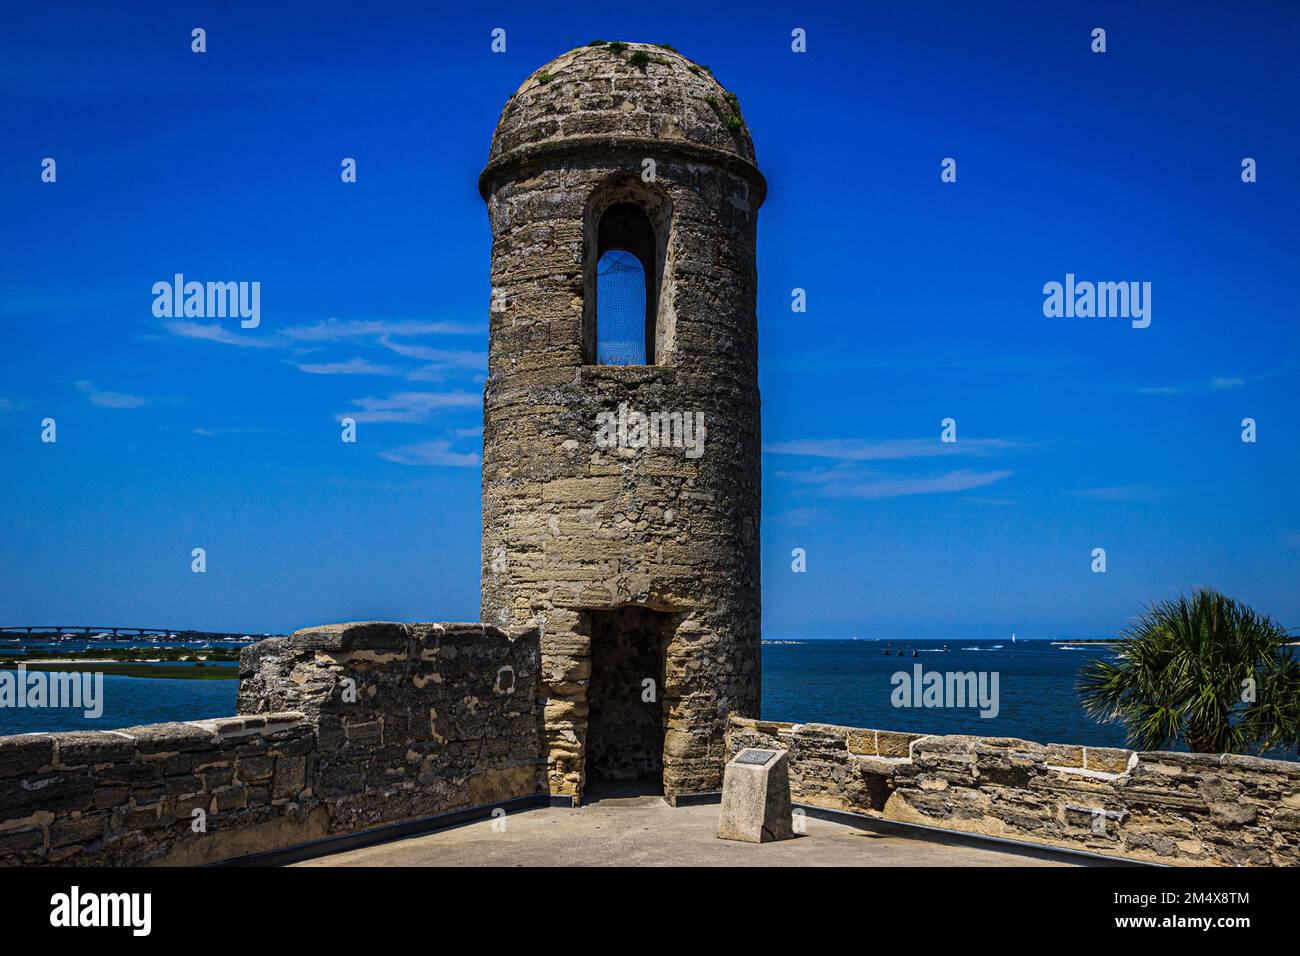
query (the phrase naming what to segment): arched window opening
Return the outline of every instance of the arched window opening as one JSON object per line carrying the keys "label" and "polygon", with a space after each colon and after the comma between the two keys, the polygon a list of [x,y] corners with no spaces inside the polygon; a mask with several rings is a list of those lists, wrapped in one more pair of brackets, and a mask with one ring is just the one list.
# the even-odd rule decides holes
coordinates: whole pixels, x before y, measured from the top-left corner
{"label": "arched window opening", "polygon": [[654,227],[642,206],[634,202],[616,202],[602,211],[587,242],[594,240],[595,263],[587,262],[589,295],[594,294],[594,305],[588,302],[584,332],[584,354],[586,362],[604,365],[654,365],[656,361],[656,323],[661,254]]}
{"label": "arched window opening", "polygon": [[646,277],[644,268],[636,256],[625,250],[615,249],[604,253],[597,263],[597,328],[596,363],[603,365],[647,365],[646,344]]}

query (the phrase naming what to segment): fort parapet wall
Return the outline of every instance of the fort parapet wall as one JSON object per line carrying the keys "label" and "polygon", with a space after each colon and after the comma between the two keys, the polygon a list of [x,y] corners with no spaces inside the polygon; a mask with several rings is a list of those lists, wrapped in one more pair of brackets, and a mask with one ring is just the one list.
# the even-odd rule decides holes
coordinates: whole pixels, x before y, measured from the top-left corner
{"label": "fort parapet wall", "polygon": [[511,635],[497,628],[478,624],[376,624],[339,625],[300,631],[289,637],[259,642],[241,654],[240,714],[256,714],[289,709],[302,711],[314,728],[319,748],[316,761],[316,793],[328,810],[330,833],[347,832],[543,793],[546,785],[539,675],[541,667],[539,631],[529,628]]}
{"label": "fort parapet wall", "polygon": [[731,717],[727,745],[732,756],[745,746],[787,750],[794,802],[933,827],[1169,865],[1300,865],[1300,764],[1245,756],[1133,751],[970,736],[932,736],[827,725],[782,723]]}
{"label": "fort parapet wall", "polygon": [[334,836],[537,794],[544,790],[545,762],[538,694],[539,636],[534,629],[513,634],[476,624],[412,624],[364,623],[313,628],[254,644],[242,653],[238,716],[104,731],[0,736],[0,865],[86,865],[203,864],[269,851]]}
{"label": "fort parapet wall", "polygon": [[71,865],[198,864],[309,840],[327,832],[323,812],[313,790],[316,739],[301,713],[274,713],[250,719],[235,717],[187,723],[167,723],[107,731],[23,735],[0,738],[0,865],[60,864]]}
{"label": "fort parapet wall", "polygon": [[[0,865],[118,865],[211,863],[547,793],[547,747],[539,633],[534,629],[509,633],[484,625],[365,623],[313,628],[255,644],[242,654],[238,716],[113,730],[0,737]],[[889,820],[1151,862],[1179,865],[1300,865],[1300,764],[1241,756],[1154,753],[966,736],[934,736],[819,724],[778,723],[732,716],[725,748],[766,747],[788,751],[794,801]]]}

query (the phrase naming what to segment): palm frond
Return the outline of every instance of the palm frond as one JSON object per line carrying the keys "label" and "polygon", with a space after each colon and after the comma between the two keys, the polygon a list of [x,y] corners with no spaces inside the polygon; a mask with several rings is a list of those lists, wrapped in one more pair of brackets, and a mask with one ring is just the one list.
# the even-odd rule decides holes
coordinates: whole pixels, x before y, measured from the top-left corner
{"label": "palm frond", "polygon": [[[1194,751],[1222,753],[1294,748],[1300,752],[1300,665],[1288,645],[1292,638],[1285,628],[1247,606],[1208,588],[1151,605],[1125,628],[1116,647],[1116,661],[1093,661],[1080,672],[1078,691],[1084,711],[1099,722],[1124,723],[1131,747],[1158,750],[1180,740]],[[1253,685],[1254,700],[1242,690]]]}

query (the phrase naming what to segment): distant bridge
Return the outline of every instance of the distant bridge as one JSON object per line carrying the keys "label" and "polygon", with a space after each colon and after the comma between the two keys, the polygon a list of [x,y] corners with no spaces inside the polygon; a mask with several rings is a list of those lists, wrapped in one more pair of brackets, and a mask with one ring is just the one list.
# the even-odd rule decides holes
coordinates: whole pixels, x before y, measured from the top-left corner
{"label": "distant bridge", "polygon": [[90,638],[106,633],[114,638],[147,638],[158,637],[182,640],[227,640],[232,641],[269,636],[260,634],[215,632],[187,629],[74,625],[64,626],[42,625],[0,626],[0,635],[17,635],[37,637],[48,635],[79,635]]}

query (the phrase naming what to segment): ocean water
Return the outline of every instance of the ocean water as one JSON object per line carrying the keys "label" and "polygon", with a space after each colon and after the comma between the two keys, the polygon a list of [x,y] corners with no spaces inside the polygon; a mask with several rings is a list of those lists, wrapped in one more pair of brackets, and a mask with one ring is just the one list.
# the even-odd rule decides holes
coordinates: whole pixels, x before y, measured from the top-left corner
{"label": "ocean water", "polygon": [[[1123,747],[1126,738],[1122,726],[1101,724],[1087,717],[1079,703],[1076,684],[1080,669],[1091,660],[1114,656],[1106,645],[1054,645],[1044,641],[956,641],[881,641],[821,640],[764,644],[761,715],[766,719],[807,723],[812,722],[921,733],[1014,737],[1041,742]],[[104,678],[104,714],[92,721],[76,710],[0,708],[0,735],[26,732],[116,728],[165,721],[182,721],[234,715],[238,680],[171,680],[108,676]],[[983,675],[990,690],[992,675],[997,675],[997,716],[980,717],[980,707],[894,707],[895,673],[913,678],[918,665],[926,672],[973,672]],[[1295,754],[1269,753],[1270,758],[1298,759]]]}
{"label": "ocean water", "polygon": [[153,723],[193,720],[234,715],[238,680],[200,680],[152,679],[107,675],[103,679],[104,712],[98,719],[87,719],[82,710],[63,708],[0,708],[0,735],[75,730],[106,730]]}
{"label": "ocean water", "polygon": [[[1115,658],[1107,645],[1058,645],[1045,641],[981,641],[959,640],[887,642],[883,641],[813,640],[795,644],[764,644],[763,649],[762,718],[779,721],[810,722],[929,734],[964,734],[1025,739],[1036,742],[1126,747],[1124,726],[1100,723],[1087,716],[1079,702],[1076,686],[1081,669],[1092,660]],[[974,672],[998,678],[997,716],[982,717],[980,707],[895,707],[892,698],[897,672],[914,677],[917,664],[925,672]],[[1275,759],[1300,759],[1296,753],[1270,752],[1263,755]],[[1169,749],[1185,750],[1180,744]]]}
{"label": "ocean water", "polygon": [[[103,675],[103,714],[96,719],[88,719],[82,709],[0,707],[0,736],[25,733],[83,730],[106,730],[153,723],[202,719],[234,715],[238,680],[149,679],[111,675]],[[45,641],[26,638],[21,640],[6,639],[0,642],[0,654],[28,654],[37,659],[46,651],[83,651],[137,649],[145,659],[157,646],[135,640],[103,641],[64,640]],[[167,647],[191,647],[200,652],[205,648],[237,648],[243,645],[229,642],[189,643],[169,641]],[[238,664],[213,662],[206,666],[236,668]],[[13,671],[11,665],[0,669]]]}
{"label": "ocean water", "polygon": [[[762,717],[773,720],[822,723],[920,733],[1011,737],[1044,742],[1124,747],[1125,736],[1122,726],[1098,724],[1082,711],[1075,686],[1080,669],[1091,660],[1114,656],[1105,645],[1072,645],[1067,648],[1044,641],[1012,641],[969,640],[890,642],[869,640],[816,640],[795,644],[764,644],[763,649]],[[894,707],[891,698],[897,685],[892,676],[901,672],[913,678],[918,664],[923,671],[984,673],[990,690],[994,673],[997,677],[997,715],[981,717],[979,707]]]}

